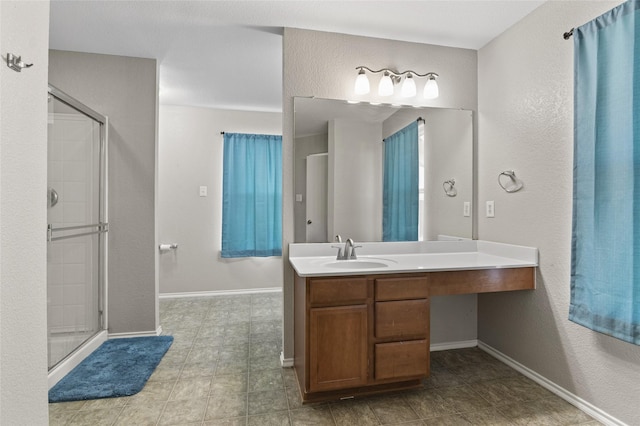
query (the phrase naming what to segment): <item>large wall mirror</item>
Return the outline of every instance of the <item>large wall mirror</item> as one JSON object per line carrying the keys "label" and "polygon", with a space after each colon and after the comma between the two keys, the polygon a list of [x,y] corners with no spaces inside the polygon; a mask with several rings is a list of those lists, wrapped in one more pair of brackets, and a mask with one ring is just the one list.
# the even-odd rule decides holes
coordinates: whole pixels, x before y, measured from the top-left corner
{"label": "large wall mirror", "polygon": [[330,242],[338,235],[358,241],[382,241],[384,153],[384,139],[419,119],[421,144],[419,155],[420,169],[420,215],[419,240],[432,240],[454,238],[473,238],[473,120],[472,111],[437,108],[398,107],[387,105],[355,104],[340,100],[309,98],[294,98],[294,153],[295,159],[294,182],[295,201],[294,206],[295,242]]}

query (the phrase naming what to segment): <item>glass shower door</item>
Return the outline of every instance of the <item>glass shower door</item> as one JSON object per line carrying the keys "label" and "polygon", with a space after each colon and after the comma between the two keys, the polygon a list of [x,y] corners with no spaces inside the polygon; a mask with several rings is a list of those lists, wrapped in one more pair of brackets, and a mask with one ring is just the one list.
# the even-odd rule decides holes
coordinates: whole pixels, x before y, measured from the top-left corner
{"label": "glass shower door", "polygon": [[102,316],[103,304],[105,248],[107,231],[105,201],[105,119],[100,121],[101,116],[76,101],[56,89],[50,89],[48,125],[48,182],[47,201],[48,205],[47,254],[48,321],[49,369],[53,368],[93,336],[105,328]]}

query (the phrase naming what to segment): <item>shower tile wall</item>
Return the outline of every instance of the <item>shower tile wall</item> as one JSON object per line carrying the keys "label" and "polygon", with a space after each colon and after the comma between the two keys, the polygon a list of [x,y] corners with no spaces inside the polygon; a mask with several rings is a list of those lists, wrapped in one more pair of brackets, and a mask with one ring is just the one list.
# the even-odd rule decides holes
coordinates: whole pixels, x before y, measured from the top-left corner
{"label": "shower tile wall", "polygon": [[[95,127],[92,121],[85,117],[73,114],[56,114],[50,115],[49,126],[49,151],[48,172],[49,186],[55,189],[59,196],[59,202],[49,209],[48,222],[55,227],[64,227],[95,223],[97,215],[97,189],[96,174],[93,169],[98,148],[97,141],[99,128]],[[94,296],[90,286],[94,278],[94,254],[95,236],[49,242],[48,259],[48,317],[50,334],[62,334],[85,331],[92,327],[92,312],[88,307]]]}

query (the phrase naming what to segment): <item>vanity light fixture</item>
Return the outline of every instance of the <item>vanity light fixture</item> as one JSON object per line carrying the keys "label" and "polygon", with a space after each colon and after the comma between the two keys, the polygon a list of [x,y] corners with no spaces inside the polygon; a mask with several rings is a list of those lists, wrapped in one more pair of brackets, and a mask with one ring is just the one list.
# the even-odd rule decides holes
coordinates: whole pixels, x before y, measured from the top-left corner
{"label": "vanity light fixture", "polygon": [[439,90],[436,80],[438,74],[431,72],[424,74],[420,74],[411,70],[399,72],[388,69],[381,69],[376,71],[364,66],[357,66],[358,74],[355,83],[354,90],[356,95],[364,95],[370,93],[370,85],[365,70],[372,74],[383,73],[378,86],[378,96],[391,96],[394,92],[394,86],[403,81],[401,88],[401,96],[407,98],[416,96],[417,92],[415,77],[426,77],[427,79],[424,88],[423,95],[425,99],[436,99],[439,95]]}

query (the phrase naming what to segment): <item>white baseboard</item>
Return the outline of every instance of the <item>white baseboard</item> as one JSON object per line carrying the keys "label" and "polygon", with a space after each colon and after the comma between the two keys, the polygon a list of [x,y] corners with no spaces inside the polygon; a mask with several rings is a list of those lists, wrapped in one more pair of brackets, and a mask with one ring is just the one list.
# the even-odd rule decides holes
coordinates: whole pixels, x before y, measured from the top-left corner
{"label": "white baseboard", "polygon": [[83,360],[109,338],[106,330],[97,334],[83,344],[72,354],[48,372],[48,385],[49,389],[57,383]]}
{"label": "white baseboard", "polygon": [[284,358],[284,354],[282,351],[280,355],[281,366],[284,367],[293,367],[294,365],[294,359],[292,358]]}
{"label": "white baseboard", "polygon": [[430,344],[430,352],[449,350],[456,349],[469,348],[478,346],[478,340],[467,340],[465,341],[449,342]]}
{"label": "white baseboard", "polygon": [[565,389],[548,379],[481,341],[478,341],[478,348],[484,351],[503,362],[561,398],[578,408],[605,425],[618,426],[627,426],[625,423],[615,418],[597,407]]}
{"label": "white baseboard", "polygon": [[269,293],[275,293],[282,292],[282,287],[270,287],[266,288],[247,289],[233,290],[206,291],[200,292],[189,292],[167,293],[163,293],[159,294],[159,299],[172,298],[204,297],[217,296],[235,295]]}

